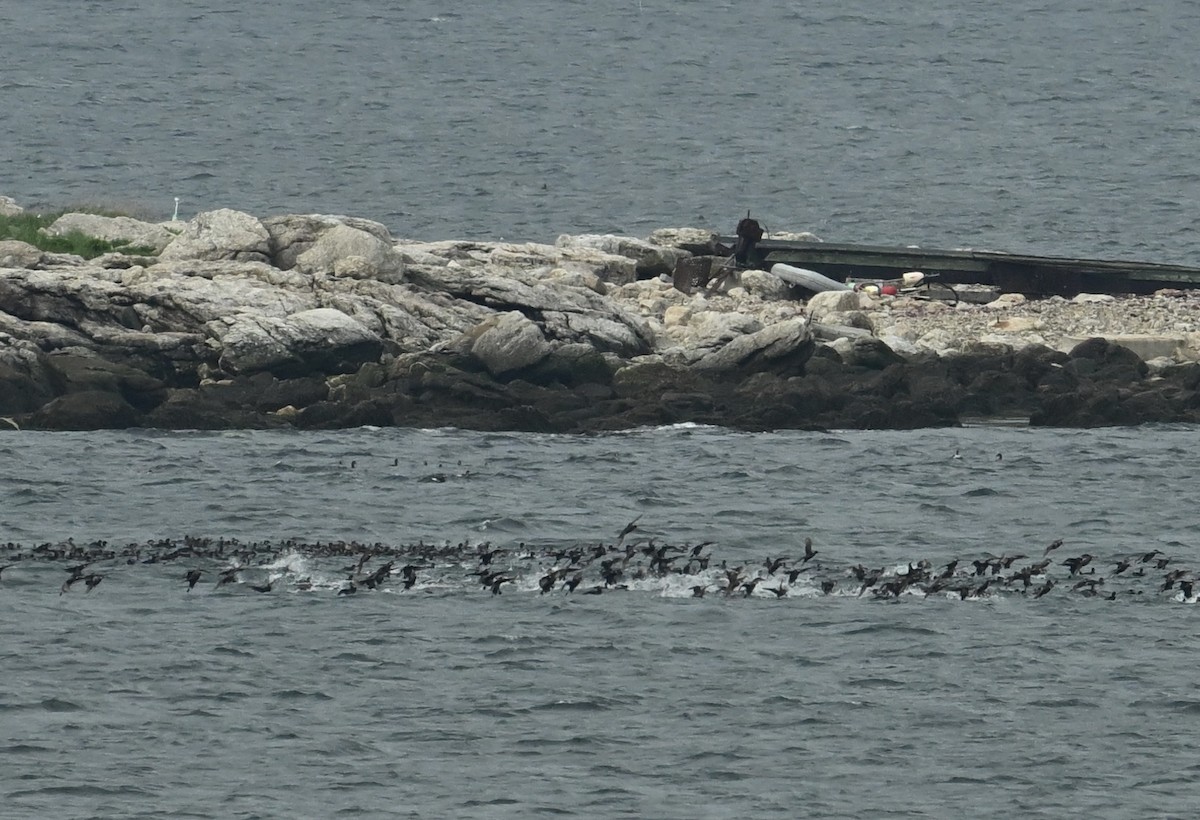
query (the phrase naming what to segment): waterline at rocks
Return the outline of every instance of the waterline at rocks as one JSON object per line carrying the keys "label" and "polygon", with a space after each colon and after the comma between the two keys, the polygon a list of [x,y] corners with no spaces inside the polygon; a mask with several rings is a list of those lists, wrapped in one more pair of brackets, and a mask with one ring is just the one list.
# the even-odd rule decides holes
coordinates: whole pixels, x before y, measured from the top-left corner
{"label": "waterline at rocks", "polygon": [[682,259],[715,251],[715,234],[701,229],[663,229],[650,237],[562,236],[555,244],[395,239],[380,222],[337,215],[255,216],[225,209],[200,214],[186,223],[65,215],[59,222],[146,247],[147,255],[114,252],[89,260],[12,241],[0,242],[0,414],[13,420],[0,428],[85,429],[137,426],[171,428],[402,426],[585,432],[687,422],[747,429],[810,428],[907,428],[956,424],[966,417],[1026,417],[1036,424],[1075,426],[1200,420],[1200,299],[1187,292],[1164,292],[1152,297],[1029,300],[1009,293],[987,304],[950,304],[845,292],[807,296],[764,271],[745,271],[714,289],[676,290],[670,274]]}

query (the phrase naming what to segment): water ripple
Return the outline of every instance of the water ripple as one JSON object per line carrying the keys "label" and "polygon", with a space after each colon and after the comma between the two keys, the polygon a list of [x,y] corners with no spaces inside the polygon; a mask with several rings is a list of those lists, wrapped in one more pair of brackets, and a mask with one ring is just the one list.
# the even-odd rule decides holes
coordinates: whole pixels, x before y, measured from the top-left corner
{"label": "water ripple", "polygon": [[[6,494],[27,480],[50,482],[61,497],[40,505],[3,507],[8,533],[31,533],[29,544],[178,538],[182,532],[276,544],[285,539],[441,546],[480,540],[479,521],[518,522],[520,531],[484,535],[517,567],[536,551],[608,544],[639,514],[631,572],[651,544],[706,544],[714,564],[682,581],[647,576],[599,595],[541,594],[532,566],[500,596],[479,585],[472,556],[433,560],[412,590],[392,579],[393,594],[337,595],[354,560],[266,550],[244,564],[247,584],[275,578],[272,594],[214,588],[221,561],[197,564],[213,574],[188,593],[183,562],[113,564],[93,593],[58,595],[65,562],[22,560],[0,578],[0,609],[10,627],[1,646],[7,806],[15,816],[241,816],[333,814],[495,817],[567,812],[583,816],[792,816],[796,813],[882,815],[944,793],[961,814],[1187,815],[1191,800],[1188,733],[1178,727],[1200,712],[1194,693],[1195,611],[1157,590],[1165,569],[1143,579],[1146,594],[1109,601],[1059,590],[1038,600],[1019,594],[979,601],[912,595],[892,605],[858,594],[852,566],[900,572],[921,558],[933,565],[1024,553],[1032,563],[1058,537],[1057,561],[1089,551],[1110,588],[1117,559],[1159,549],[1183,570],[1196,567],[1188,462],[1196,430],[1170,427],[1132,433],[965,428],[948,432],[731,434],[709,429],[579,438],[406,431],[31,434],[7,462]],[[761,571],[766,558],[803,555],[806,536],[819,552],[785,594],[722,595],[720,561]],[[1019,452],[1054,469],[1011,471],[1001,492],[946,478],[944,452]],[[446,493],[455,485],[387,480],[394,451],[415,464],[506,462],[470,481],[470,493]],[[133,494],[123,480],[131,463],[159,468]],[[296,467],[277,482],[244,482],[282,459]],[[1119,463],[1081,490],[1105,451]],[[822,595],[808,575],[837,580],[839,594]],[[1138,458],[1137,480],[1118,469],[1121,457]],[[845,486],[813,475],[866,476]],[[691,585],[713,583],[704,598],[692,598]],[[396,783],[411,795],[398,810]]]}

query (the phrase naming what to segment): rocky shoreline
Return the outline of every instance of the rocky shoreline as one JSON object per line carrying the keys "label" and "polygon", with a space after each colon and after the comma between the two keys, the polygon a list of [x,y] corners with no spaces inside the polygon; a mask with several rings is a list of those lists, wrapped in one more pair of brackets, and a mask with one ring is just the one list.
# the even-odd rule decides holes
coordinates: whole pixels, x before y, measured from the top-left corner
{"label": "rocky shoreline", "polygon": [[152,249],[153,255],[110,253],[91,260],[47,252],[10,239],[0,245],[0,429],[111,429],[335,428],[366,425],[582,433],[689,422],[749,430],[951,426],[973,418],[1028,418],[1031,424],[1074,427],[1200,421],[1200,294],[1172,291],[1148,297],[1027,300],[1011,293],[985,304],[958,304],[851,293],[822,293],[807,300],[768,271],[745,271],[714,293],[678,291],[670,278],[681,258],[714,253],[715,234],[701,229],[660,230],[648,238],[562,235],[555,245],[457,240],[426,242],[397,239],[379,222],[348,216],[286,215],[261,218],[231,210],[215,210],[185,222],[153,224],[122,217],[67,214],[48,231],[73,230]]}

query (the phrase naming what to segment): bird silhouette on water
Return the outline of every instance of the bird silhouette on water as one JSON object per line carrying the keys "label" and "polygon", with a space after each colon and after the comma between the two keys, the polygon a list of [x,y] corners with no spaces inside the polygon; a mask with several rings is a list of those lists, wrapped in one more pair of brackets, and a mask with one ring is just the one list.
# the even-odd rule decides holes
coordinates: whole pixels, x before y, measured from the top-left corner
{"label": "bird silhouette on water", "polygon": [[558,579],[565,571],[557,568],[555,568],[539,579],[539,584],[540,594],[545,594],[552,591]]}
{"label": "bird silhouette on water", "polygon": [[403,588],[407,590],[412,588],[417,583],[417,572],[419,567],[411,564],[407,564],[402,568],[401,573],[403,581]]}
{"label": "bird silhouette on water", "polygon": [[[190,592],[204,577],[217,574],[216,588],[239,581],[242,571],[258,572],[277,565],[282,556],[298,555],[347,569],[338,596],[412,588],[428,572],[429,588],[444,587],[464,571],[491,594],[532,592],[535,587],[540,595],[591,594],[656,588],[704,598],[715,589],[723,598],[787,599],[831,595],[892,602],[930,597],[968,601],[1020,595],[1032,601],[1051,594],[1113,601],[1137,594],[1196,604],[1196,573],[1160,549],[1114,555],[1097,550],[1059,558],[1064,539],[1051,540],[1038,561],[1026,559],[1027,552],[1036,554],[1036,543],[994,554],[958,556],[934,570],[929,560],[913,560],[872,568],[820,558],[807,537],[793,562],[786,544],[765,559],[743,563],[722,558],[713,542],[677,545],[661,538],[633,540],[641,515],[617,535],[623,545],[590,541],[540,547],[524,542],[514,546],[466,542],[390,544],[349,541],[307,543],[298,540],[253,542],[205,538],[163,539],[120,546],[101,541],[45,543],[29,547],[0,543],[0,574],[25,561],[51,561],[67,570],[60,595],[82,586],[94,591],[104,577],[104,567],[119,564],[137,566],[187,561],[192,566],[181,576]],[[277,591],[282,583],[297,591],[328,587],[307,575],[297,579],[289,569],[247,586],[260,592]]]}
{"label": "bird silhouette on water", "polygon": [[787,581],[789,585],[794,585],[801,574],[812,569],[812,567],[795,567],[789,570],[787,574]]}
{"label": "bird silhouette on water", "polygon": [[65,594],[77,582],[85,579],[84,571],[91,562],[89,562],[67,568],[69,576],[60,588],[60,595]]}
{"label": "bird silhouette on water", "polygon": [[[82,574],[81,572],[72,572],[71,576],[64,582],[60,589],[60,595],[64,594],[69,591],[74,584],[80,581],[85,582],[86,592],[91,592],[94,588],[100,584],[104,576],[97,573]],[[79,568],[72,568],[76,570]]]}
{"label": "bird silhouette on water", "polygon": [[1064,560],[1061,565],[1068,567],[1071,576],[1077,575],[1083,567],[1090,563],[1093,557],[1089,554],[1085,553],[1077,557]]}

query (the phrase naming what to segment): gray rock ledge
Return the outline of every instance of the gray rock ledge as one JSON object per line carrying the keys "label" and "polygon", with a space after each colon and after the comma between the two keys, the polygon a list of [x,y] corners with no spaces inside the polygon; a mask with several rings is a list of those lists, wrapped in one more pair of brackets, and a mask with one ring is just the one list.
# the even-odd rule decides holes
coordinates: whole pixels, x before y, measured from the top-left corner
{"label": "gray rock ledge", "polygon": [[696,228],[663,229],[648,239],[607,236],[561,236],[555,244],[397,240],[377,221],[339,215],[256,216],[225,209],[199,214],[187,223],[152,224],[68,214],[55,224],[162,249],[155,257],[108,254],[97,260],[43,253],[23,243],[0,242],[0,413],[22,428],[73,429],[137,426],[180,428],[394,425],[579,432],[687,422],[751,429],[954,425],[967,416],[1022,416],[1037,424],[1084,425],[1200,420],[1200,300],[1179,291],[1135,299],[1027,302],[1011,294],[988,305],[950,306],[850,293],[821,295],[808,307],[790,287],[764,271],[747,272],[718,293],[683,293],[670,285],[673,266],[706,248],[715,232]]}

